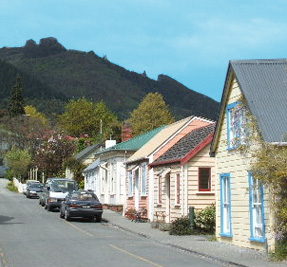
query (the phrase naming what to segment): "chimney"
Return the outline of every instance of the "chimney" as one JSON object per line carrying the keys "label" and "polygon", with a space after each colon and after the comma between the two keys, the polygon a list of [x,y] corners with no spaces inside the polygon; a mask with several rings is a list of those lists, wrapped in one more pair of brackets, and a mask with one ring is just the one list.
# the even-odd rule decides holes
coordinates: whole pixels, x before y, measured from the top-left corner
{"label": "chimney", "polygon": [[105,147],[106,149],[115,145],[116,145],[116,140],[106,140],[105,143]]}
{"label": "chimney", "polygon": [[131,139],[132,137],[133,139],[132,128],[132,127],[130,123],[126,121],[122,127],[121,140],[123,142]]}

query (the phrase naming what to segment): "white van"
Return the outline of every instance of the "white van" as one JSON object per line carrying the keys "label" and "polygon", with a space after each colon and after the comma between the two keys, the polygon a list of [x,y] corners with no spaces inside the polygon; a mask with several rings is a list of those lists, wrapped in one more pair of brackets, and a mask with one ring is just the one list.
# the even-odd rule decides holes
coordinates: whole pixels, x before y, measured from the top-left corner
{"label": "white van", "polygon": [[41,195],[39,199],[39,203],[43,206],[49,211],[53,210],[55,208],[60,208],[62,201],[64,201],[65,197],[71,192],[78,190],[78,186],[75,180],[70,179],[66,178],[48,178],[46,183],[43,189],[43,193]]}

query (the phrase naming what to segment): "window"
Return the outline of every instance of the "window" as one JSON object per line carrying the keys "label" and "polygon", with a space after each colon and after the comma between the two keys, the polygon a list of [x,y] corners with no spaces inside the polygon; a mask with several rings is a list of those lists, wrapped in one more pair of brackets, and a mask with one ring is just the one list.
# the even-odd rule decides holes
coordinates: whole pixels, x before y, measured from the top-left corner
{"label": "window", "polygon": [[240,105],[240,102],[234,102],[236,103],[229,104],[227,107],[227,133],[228,145],[228,149],[234,149],[240,145],[245,143],[247,135],[247,127],[243,126],[246,125],[246,109]]}
{"label": "window", "polygon": [[228,173],[226,174],[221,174],[220,179],[221,185],[220,183],[221,197],[221,231],[220,236],[232,237],[232,233],[231,206],[231,199],[230,178],[230,174]]}
{"label": "window", "polygon": [[133,195],[133,178],[132,171],[129,171],[128,174],[128,180],[129,182],[128,187],[129,191],[128,193],[129,197],[132,197]]}
{"label": "window", "polygon": [[142,164],[142,179],[141,183],[142,181],[141,191],[141,195],[145,196],[147,195],[146,191],[147,181],[147,164],[146,162]]}
{"label": "window", "polygon": [[211,168],[199,168],[199,191],[211,191]]}
{"label": "window", "polygon": [[176,204],[179,205],[180,203],[180,174],[178,174],[180,173],[176,174]]}
{"label": "window", "polygon": [[264,213],[263,186],[261,182],[257,179],[254,178],[252,172],[249,172],[249,185],[250,207],[250,219],[251,235],[250,240],[253,241],[261,242],[265,242],[265,234]]}
{"label": "window", "polygon": [[159,176],[158,177],[158,203],[162,203],[162,192],[161,177],[162,179],[161,175]]}

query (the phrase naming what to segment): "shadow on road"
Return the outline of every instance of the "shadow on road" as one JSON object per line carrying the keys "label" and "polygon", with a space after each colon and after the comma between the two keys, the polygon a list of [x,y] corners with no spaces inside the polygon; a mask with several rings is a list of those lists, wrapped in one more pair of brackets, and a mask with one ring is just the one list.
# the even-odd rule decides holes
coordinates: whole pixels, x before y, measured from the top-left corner
{"label": "shadow on road", "polygon": [[14,219],[14,217],[4,216],[0,215],[0,224],[7,224],[7,222],[13,219]]}

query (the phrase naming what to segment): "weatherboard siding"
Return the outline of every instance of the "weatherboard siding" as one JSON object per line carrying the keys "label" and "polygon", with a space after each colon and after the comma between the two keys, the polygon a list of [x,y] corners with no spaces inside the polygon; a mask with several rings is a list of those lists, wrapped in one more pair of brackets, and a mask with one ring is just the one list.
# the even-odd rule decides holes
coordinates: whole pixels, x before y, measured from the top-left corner
{"label": "weatherboard siding", "polygon": [[[216,235],[219,240],[241,246],[261,250],[265,249],[265,243],[251,242],[249,239],[251,234],[250,225],[249,189],[248,171],[250,170],[250,162],[251,156],[250,154],[242,153],[236,149],[232,150],[227,150],[227,123],[226,112],[223,112],[224,116],[220,130],[216,153],[216,223]],[[220,187],[220,174],[230,173],[231,201],[232,237],[224,237],[220,236],[221,228],[221,219],[220,217],[221,213],[220,198],[221,194]],[[234,78],[231,83],[230,94],[227,98],[227,105],[235,102],[241,99],[242,94],[237,82]],[[269,223],[269,215],[267,211],[267,200],[268,196],[266,193],[265,198],[266,235],[267,240],[271,239]]]}
{"label": "weatherboard siding", "polygon": [[[169,219],[167,209],[166,182],[166,178],[161,176],[161,190],[162,194],[161,198],[163,200],[159,203],[159,179],[160,175],[155,175],[154,180],[154,212],[162,212],[166,215],[165,222],[171,222],[178,218],[187,214],[188,207],[193,207],[197,210],[200,210],[210,205],[215,203],[215,159],[209,156],[210,146],[209,144],[195,156],[186,164],[187,172],[187,184],[184,175],[182,171],[182,167],[179,163],[170,165],[154,167],[154,173],[161,172],[165,169],[170,168],[170,217]],[[211,168],[211,185],[212,183],[211,191],[205,192],[199,192],[198,185],[198,171],[200,167],[205,168]],[[177,174],[180,174],[180,203],[177,205],[177,187],[176,180]],[[186,183],[187,185],[187,197],[186,194]],[[153,220],[156,220],[155,215]]]}

